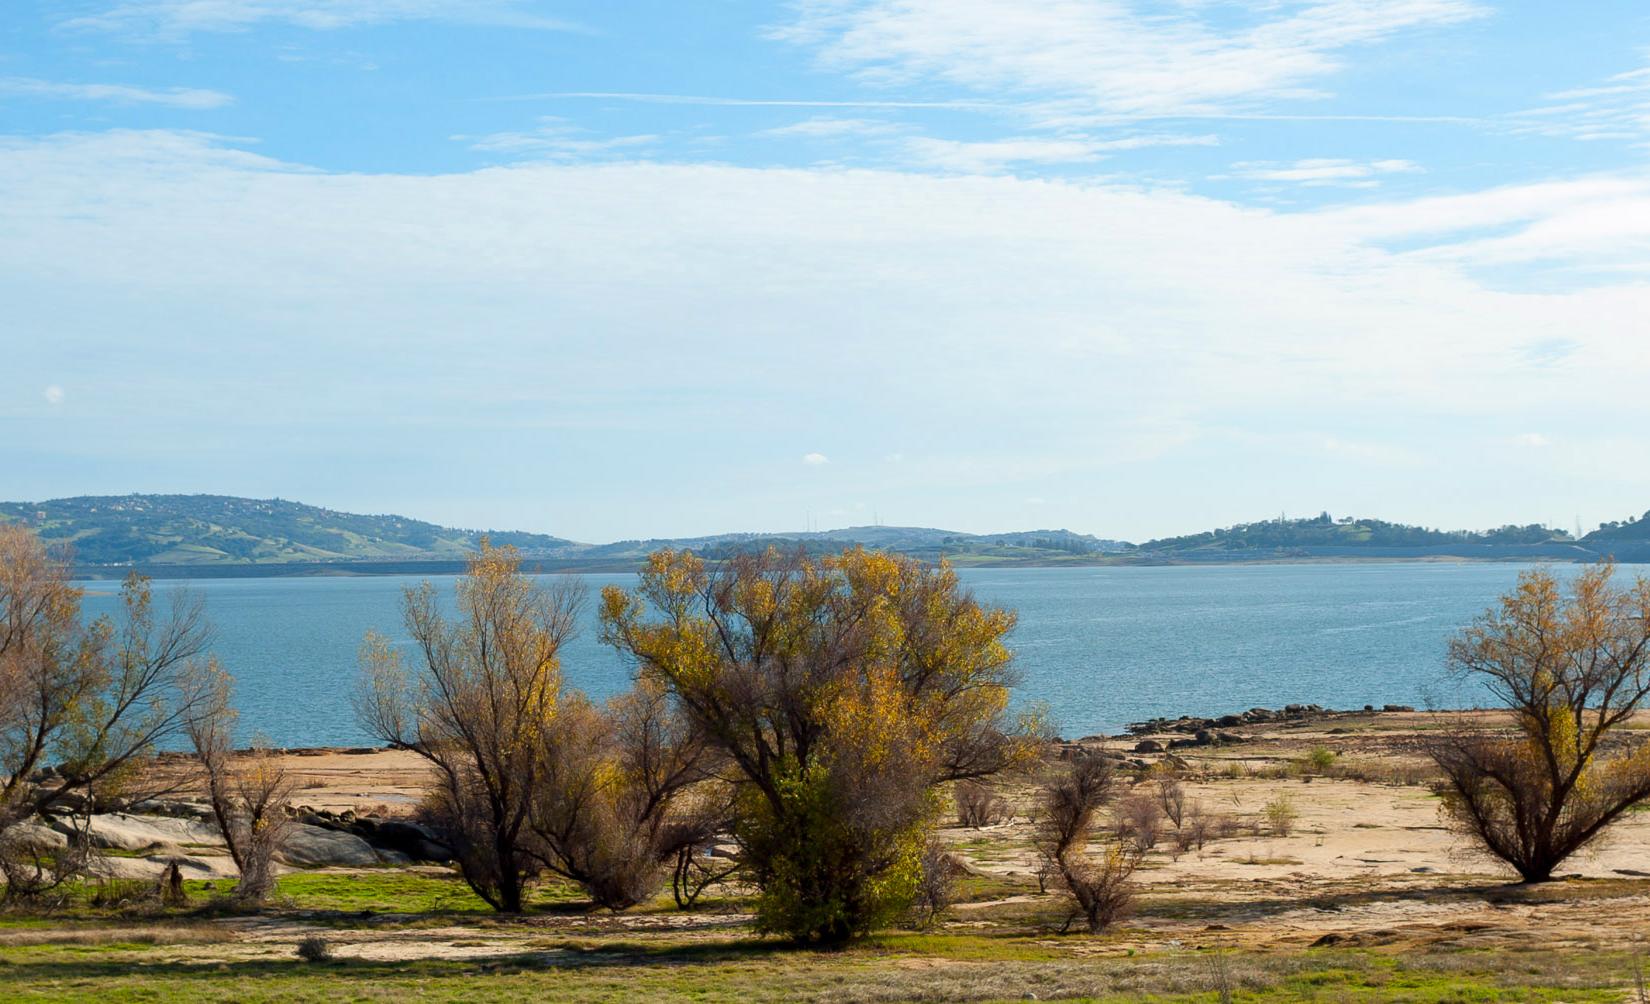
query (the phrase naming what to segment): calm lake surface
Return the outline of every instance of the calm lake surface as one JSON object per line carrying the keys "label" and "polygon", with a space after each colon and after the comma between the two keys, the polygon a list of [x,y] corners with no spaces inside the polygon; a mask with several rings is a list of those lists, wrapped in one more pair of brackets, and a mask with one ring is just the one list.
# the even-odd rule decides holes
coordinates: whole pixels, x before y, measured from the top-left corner
{"label": "calm lake surface", "polygon": [[[1483,694],[1446,676],[1443,662],[1447,637],[1497,599],[1527,564],[1410,563],[961,570],[962,579],[981,599],[1019,611],[1019,625],[1011,640],[1022,677],[1016,700],[1047,702],[1066,737],[1119,730],[1124,723],[1162,715],[1215,715],[1256,707],[1308,702],[1338,708],[1391,703],[1456,707],[1482,702]],[[181,585],[203,596],[216,632],[214,649],[236,679],[243,741],[258,731],[282,746],[365,744],[369,741],[354,723],[349,700],[357,675],[356,654],[364,633],[372,628],[405,645],[399,606],[403,590],[423,578],[386,576],[176,580],[156,581],[157,599]],[[628,687],[631,668],[598,641],[592,601],[580,633],[563,655],[565,680],[599,698]],[[114,583],[86,583],[88,613],[113,612],[118,605]],[[632,584],[633,575],[583,575],[593,594],[607,583]],[[435,585],[450,598],[454,578],[437,576]],[[1553,568],[1567,578],[1575,566]]]}

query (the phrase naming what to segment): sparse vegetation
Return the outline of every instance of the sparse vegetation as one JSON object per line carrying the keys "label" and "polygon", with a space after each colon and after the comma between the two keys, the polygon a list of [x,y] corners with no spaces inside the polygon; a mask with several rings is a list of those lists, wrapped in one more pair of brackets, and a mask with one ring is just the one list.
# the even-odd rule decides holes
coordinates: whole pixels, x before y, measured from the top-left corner
{"label": "sparse vegetation", "polygon": [[1290,836],[1294,829],[1299,813],[1289,795],[1280,793],[1263,807],[1263,815],[1269,832],[1274,836],[1283,837]]}

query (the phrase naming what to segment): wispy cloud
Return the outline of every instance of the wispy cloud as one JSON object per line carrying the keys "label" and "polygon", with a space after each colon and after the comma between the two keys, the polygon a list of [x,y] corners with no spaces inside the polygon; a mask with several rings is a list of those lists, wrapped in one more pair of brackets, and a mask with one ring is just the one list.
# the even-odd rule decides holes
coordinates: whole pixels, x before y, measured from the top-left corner
{"label": "wispy cloud", "polygon": [[559,91],[508,95],[490,99],[503,101],[584,100],[606,100],[653,104],[736,107],[855,108],[878,109],[927,109],[973,111],[1002,111],[1019,107],[1011,103],[975,100],[934,100],[812,99],[697,95],[645,92]]}
{"label": "wispy cloud", "polygon": [[[1518,280],[1602,261],[1650,263],[1650,246],[1604,224],[1614,217],[1650,230],[1645,178],[1590,178],[1469,193],[1449,200],[1385,200],[1350,211],[1273,212],[1223,199],[1150,186],[867,170],[748,169],[722,164],[532,162],[442,175],[325,171],[261,159],[200,134],[126,133],[0,139],[0,189],[17,208],[0,231],[0,297],[12,326],[32,333],[11,365],[38,411],[40,388],[61,382],[74,409],[107,418],[123,452],[154,450],[176,429],[218,429],[224,446],[189,441],[191,464],[229,463],[246,454],[244,429],[271,443],[291,439],[293,387],[307,388],[325,414],[308,427],[354,459],[405,441],[408,415],[446,452],[579,421],[601,453],[683,486],[672,506],[722,514],[730,485],[800,512],[822,479],[796,477],[824,414],[863,457],[913,450],[907,463],[832,463],[826,480],[882,506],[977,495],[1103,498],[1121,463],[1144,496],[1165,507],[1192,493],[1185,470],[1294,470],[1301,451],[1231,453],[1201,430],[1303,428],[1341,442],[1415,447],[1434,473],[1488,483],[1511,472],[1538,486],[1556,463],[1566,482],[1643,495],[1650,474],[1607,461],[1650,451],[1650,370],[1640,318],[1650,315],[1650,284],[1620,277],[1558,289],[1481,281],[1476,265],[1539,252]],[[1483,443],[1534,429],[1554,447],[1490,457]],[[207,388],[157,417],[140,404],[174,383]],[[1531,346],[1564,337],[1563,373],[1531,362]],[[1326,467],[1366,480],[1358,455],[1325,450]],[[525,404],[499,392],[498,359],[509,359],[510,385],[537,395]],[[593,508],[629,505],[612,485],[579,496]],[[88,360],[71,387],[60,370],[65,344]],[[163,353],[121,354],[132,343],[167,346]],[[222,369],[225,350],[246,364]]]}
{"label": "wispy cloud", "polygon": [[762,130],[755,135],[773,138],[833,139],[847,137],[883,136],[901,131],[902,127],[894,123],[872,119],[817,116],[788,125]]}
{"label": "wispy cloud", "polygon": [[1131,136],[1107,141],[1084,136],[1024,137],[985,141],[959,141],[928,137],[912,137],[903,146],[909,160],[922,165],[966,173],[996,173],[1017,164],[1046,165],[1089,163],[1101,160],[1113,152],[1164,146],[1214,145],[1219,141],[1213,136],[1162,135],[1158,136]]}
{"label": "wispy cloud", "polygon": [[1248,161],[1233,164],[1231,177],[1255,181],[1320,186],[1370,188],[1378,186],[1383,176],[1418,173],[1424,170],[1412,161],[1397,159],[1366,161],[1325,158],[1315,158],[1286,162]]}
{"label": "wispy cloud", "polygon": [[1487,8],[1470,0],[1302,0],[1248,5],[1254,15],[1238,26],[1213,22],[1214,5],[1186,2],[1149,15],[1125,0],[802,0],[795,20],[775,30],[775,36],[815,49],[826,67],[855,71],[864,80],[889,84],[925,80],[1068,103],[1068,114],[1179,115],[1213,112],[1275,99],[1319,96],[1313,86],[1340,67],[1337,52],[1382,41],[1402,32],[1458,23],[1485,15]]}
{"label": "wispy cloud", "polygon": [[822,453],[816,452],[810,452],[803,455],[802,461],[805,465],[816,466],[821,466],[829,463],[828,457]]}
{"label": "wispy cloud", "polygon": [[484,152],[531,156],[547,159],[584,159],[612,153],[628,152],[658,142],[659,136],[648,134],[601,138],[589,138],[586,130],[557,117],[540,117],[535,128],[521,131],[504,131],[475,136],[455,135],[452,139],[469,144],[472,149]]}
{"label": "wispy cloud", "polygon": [[1613,75],[1597,86],[1558,91],[1545,96],[1547,103],[1511,116],[1514,131],[1566,137],[1586,141],[1626,141],[1641,145],[1650,144],[1650,64],[1640,68]]}
{"label": "wispy cloud", "polygon": [[160,105],[193,110],[210,110],[233,104],[233,96],[217,91],[193,88],[176,88],[156,89],[124,84],[97,84],[67,83],[20,77],[0,77],[0,97],[13,96],[112,103],[129,105],[138,104]]}
{"label": "wispy cloud", "polygon": [[63,28],[160,37],[175,37],[197,32],[242,31],[267,22],[286,23],[314,30],[329,30],[400,21],[427,20],[545,30],[580,30],[573,22],[532,13],[530,5],[516,0],[127,0],[103,6],[100,10],[67,18],[60,22]]}

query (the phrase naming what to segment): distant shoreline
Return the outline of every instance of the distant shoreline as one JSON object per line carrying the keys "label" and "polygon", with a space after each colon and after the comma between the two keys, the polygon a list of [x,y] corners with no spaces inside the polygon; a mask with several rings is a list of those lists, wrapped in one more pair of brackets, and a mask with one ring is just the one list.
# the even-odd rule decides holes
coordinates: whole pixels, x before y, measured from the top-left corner
{"label": "distant shoreline", "polygon": [[[1236,557],[1163,557],[1139,555],[1087,556],[1058,561],[1034,558],[981,561],[968,556],[915,554],[921,560],[949,559],[958,569],[980,569],[1235,566],[1278,565],[1346,565],[1420,563],[1443,564],[1494,564],[1523,563],[1584,564],[1611,558],[1622,564],[1650,564],[1650,546],[1612,555],[1597,553],[1519,553],[1480,555],[1437,553],[1367,554],[1279,554]],[[368,577],[402,575],[457,575],[466,571],[466,560],[435,560],[431,561],[357,561],[243,564],[74,566],[73,577],[83,581],[120,580],[133,571],[154,579],[344,577]],[[604,560],[558,559],[524,557],[523,570],[531,574],[636,573],[643,564],[631,559]]]}

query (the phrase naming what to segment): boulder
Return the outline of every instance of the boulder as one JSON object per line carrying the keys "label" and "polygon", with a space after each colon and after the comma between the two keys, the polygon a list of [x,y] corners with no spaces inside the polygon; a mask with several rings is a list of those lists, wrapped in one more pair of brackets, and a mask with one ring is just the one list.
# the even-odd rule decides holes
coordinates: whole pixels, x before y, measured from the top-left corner
{"label": "boulder", "polygon": [[278,859],[293,866],[311,868],[335,866],[367,867],[379,865],[383,861],[373,847],[360,837],[343,831],[329,829],[298,822],[292,828]]}
{"label": "boulder", "polygon": [[68,846],[68,837],[49,826],[33,822],[23,822],[10,827],[5,834],[5,841],[10,846],[38,853],[60,850]]}
{"label": "boulder", "polygon": [[1140,753],[1158,753],[1164,751],[1165,747],[1161,742],[1147,739],[1138,743],[1133,747],[1133,752]]}
{"label": "boulder", "polygon": [[397,820],[379,821],[371,829],[371,833],[358,833],[380,851],[400,854],[417,861],[446,862],[453,859],[452,851],[428,829],[416,823]]}
{"label": "boulder", "polygon": [[[222,839],[215,826],[191,819],[154,816],[141,816],[124,813],[108,813],[89,816],[88,837],[94,848],[136,851],[187,844],[222,845]],[[54,819],[51,827],[61,833],[69,833],[72,828],[68,822]]]}
{"label": "boulder", "polygon": [[116,879],[160,880],[170,863],[176,861],[184,878],[207,880],[238,878],[238,872],[229,856],[192,855],[184,856],[159,854],[142,858],[120,857],[98,857],[95,867],[96,874]]}

